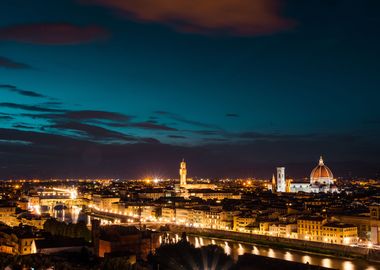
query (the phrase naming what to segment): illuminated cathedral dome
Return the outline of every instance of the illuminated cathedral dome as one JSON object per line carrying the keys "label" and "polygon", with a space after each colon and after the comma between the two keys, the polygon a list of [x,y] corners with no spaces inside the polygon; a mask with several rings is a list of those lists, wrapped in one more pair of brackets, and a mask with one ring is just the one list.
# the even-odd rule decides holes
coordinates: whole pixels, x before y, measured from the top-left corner
{"label": "illuminated cathedral dome", "polygon": [[333,184],[333,175],[330,169],[325,165],[322,157],[321,156],[319,162],[318,166],[313,169],[310,176],[310,183],[313,184],[329,184],[327,185]]}

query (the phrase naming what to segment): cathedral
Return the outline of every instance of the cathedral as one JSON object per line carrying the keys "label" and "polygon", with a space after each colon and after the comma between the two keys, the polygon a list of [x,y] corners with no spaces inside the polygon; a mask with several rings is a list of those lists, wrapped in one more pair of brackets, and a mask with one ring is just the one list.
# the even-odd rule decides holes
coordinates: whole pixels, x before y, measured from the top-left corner
{"label": "cathedral", "polygon": [[335,180],[332,173],[330,169],[325,165],[322,157],[321,156],[318,165],[311,171],[310,178],[310,182],[296,182],[285,178],[285,167],[277,167],[277,178],[273,177],[271,186],[270,187],[272,191],[281,192],[305,192],[309,193],[330,192],[339,192],[335,184]]}

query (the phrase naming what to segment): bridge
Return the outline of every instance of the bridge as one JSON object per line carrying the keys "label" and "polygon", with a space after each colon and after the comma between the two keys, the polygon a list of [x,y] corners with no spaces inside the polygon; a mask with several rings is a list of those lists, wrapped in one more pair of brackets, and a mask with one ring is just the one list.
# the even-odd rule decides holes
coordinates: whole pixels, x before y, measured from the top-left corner
{"label": "bridge", "polygon": [[31,210],[38,214],[41,214],[41,208],[46,207],[52,212],[56,206],[62,206],[62,208],[67,208],[69,209],[82,207],[85,203],[82,198],[79,198],[77,190],[73,188],[44,188],[37,192],[38,196],[33,196],[29,198],[29,206]]}

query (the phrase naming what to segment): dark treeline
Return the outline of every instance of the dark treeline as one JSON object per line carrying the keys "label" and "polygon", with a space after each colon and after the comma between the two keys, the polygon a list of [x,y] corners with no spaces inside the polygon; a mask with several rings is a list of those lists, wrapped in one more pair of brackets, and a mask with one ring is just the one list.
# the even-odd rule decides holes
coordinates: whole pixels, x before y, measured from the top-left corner
{"label": "dark treeline", "polygon": [[57,236],[62,236],[72,238],[82,238],[89,242],[90,240],[91,242],[91,233],[84,222],[80,220],[77,224],[61,222],[54,219],[50,219],[45,222],[44,226],[44,230],[51,233],[52,235]]}

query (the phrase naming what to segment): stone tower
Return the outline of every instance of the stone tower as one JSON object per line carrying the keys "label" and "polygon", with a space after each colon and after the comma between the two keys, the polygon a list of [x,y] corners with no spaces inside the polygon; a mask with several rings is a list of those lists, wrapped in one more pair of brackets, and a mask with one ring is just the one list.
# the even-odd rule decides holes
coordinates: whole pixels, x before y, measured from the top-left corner
{"label": "stone tower", "polygon": [[186,163],[183,158],[183,160],[180,164],[180,168],[179,172],[180,176],[180,186],[181,188],[185,188],[186,186],[186,180],[187,174]]}
{"label": "stone tower", "polygon": [[276,183],[276,179],[274,174],[273,173],[272,180],[272,191],[273,193],[277,191]]}
{"label": "stone tower", "polygon": [[277,167],[277,192],[286,192],[286,188],[285,171],[285,167]]}

